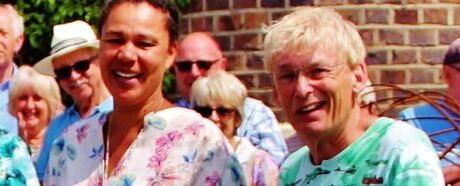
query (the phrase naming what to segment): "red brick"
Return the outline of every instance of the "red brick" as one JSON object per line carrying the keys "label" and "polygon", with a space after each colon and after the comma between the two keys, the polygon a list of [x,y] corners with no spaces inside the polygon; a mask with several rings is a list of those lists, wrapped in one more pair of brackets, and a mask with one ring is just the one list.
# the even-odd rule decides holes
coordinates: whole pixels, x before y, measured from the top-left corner
{"label": "red brick", "polygon": [[229,7],[229,0],[207,0],[206,3],[207,1],[207,6],[206,10],[219,10],[228,9]]}
{"label": "red brick", "polygon": [[229,55],[231,56],[226,56],[228,61],[227,68],[228,71],[238,71],[243,70],[245,69],[243,64],[242,57],[239,55]]}
{"label": "red brick", "polygon": [[187,13],[200,12],[204,10],[203,1],[205,0],[193,0],[193,3],[191,3],[182,10],[184,12],[182,13]]}
{"label": "red brick", "polygon": [[455,8],[454,11],[454,24],[458,25],[459,23],[460,25],[460,6],[459,8]]}
{"label": "red brick", "polygon": [[395,13],[395,22],[401,24],[417,24],[417,11],[415,10],[410,10],[402,9],[400,10],[396,10]]}
{"label": "red brick", "polygon": [[262,7],[285,7],[284,0],[263,0],[261,1]]}
{"label": "red brick", "polygon": [[403,84],[405,81],[405,72],[402,70],[382,70],[381,82],[384,84]]}
{"label": "red brick", "polygon": [[447,23],[447,10],[445,9],[425,9],[424,12],[424,22],[430,24],[439,24],[446,25]]}
{"label": "red brick", "polygon": [[370,10],[366,10],[366,23],[371,23],[384,24],[388,24],[389,20],[388,22],[389,15],[389,11],[385,9],[368,9]]}
{"label": "red brick", "polygon": [[217,27],[218,31],[230,31],[235,30],[235,26],[233,22],[233,20],[231,16],[219,16],[217,19]]}
{"label": "red brick", "polygon": [[250,91],[249,96],[257,99],[261,101],[266,105],[270,107],[276,106],[275,105],[275,101],[274,103],[273,97],[271,92],[260,92],[254,93],[256,92],[251,92]]}
{"label": "red brick", "polygon": [[405,64],[416,63],[416,51],[414,50],[394,50],[393,53],[393,64]]}
{"label": "red brick", "polygon": [[319,0],[317,5],[320,6],[336,5],[342,4],[343,2],[343,0],[321,0],[320,2]]}
{"label": "red brick", "polygon": [[359,17],[361,11],[359,10],[353,10],[348,9],[344,10],[337,10],[338,13],[341,14],[341,15],[344,19],[349,20],[349,21],[355,23],[353,24],[358,25],[360,24],[359,19],[360,15]]}
{"label": "red brick", "polygon": [[221,48],[221,50],[226,51],[232,50],[231,49],[231,40],[230,36],[226,35],[224,36],[216,36],[216,40],[217,40]]}
{"label": "red brick", "polygon": [[290,5],[293,6],[301,6],[308,5],[312,5],[314,4],[314,0],[290,0]]}
{"label": "red brick", "polygon": [[180,22],[179,27],[180,35],[184,35],[188,33],[189,31],[189,25],[190,19],[186,18],[188,19],[181,19]]}
{"label": "red brick", "polygon": [[440,3],[457,3],[458,5],[459,1],[457,0],[439,0]]}
{"label": "red brick", "polygon": [[233,7],[238,9],[247,8],[255,8],[257,5],[257,1],[251,0],[233,0]]}
{"label": "red brick", "polygon": [[271,89],[273,86],[273,82],[270,74],[268,73],[261,73],[261,75],[260,73],[258,77],[259,79],[259,88],[264,89]]}
{"label": "red brick", "polygon": [[442,63],[444,56],[445,53],[447,49],[444,50],[440,49],[423,49],[421,55],[421,60],[423,63],[430,64],[442,64]]}
{"label": "red brick", "polygon": [[278,20],[290,13],[293,11],[283,11],[281,12],[273,12],[272,15],[272,20]]}
{"label": "red brick", "polygon": [[402,2],[402,0],[380,0],[380,3],[386,4],[385,3],[397,4],[401,4]]}
{"label": "red brick", "polygon": [[263,24],[267,25],[268,23],[268,14],[265,12],[258,12],[256,13],[247,13],[244,15],[245,19],[245,28],[250,29],[257,28],[261,28]]}
{"label": "red brick", "polygon": [[460,30],[458,29],[447,29],[445,30],[440,30],[439,33],[439,40],[440,44],[448,45],[455,40],[455,39],[460,38]]}
{"label": "red brick", "polygon": [[404,41],[404,31],[406,30],[381,30],[379,33],[380,42],[382,42],[388,45],[403,45]]}
{"label": "red brick", "polygon": [[359,32],[364,44],[367,46],[371,46],[373,43],[373,34],[374,30],[362,29],[360,30],[359,31]]}
{"label": "red brick", "polygon": [[255,88],[254,81],[254,76],[249,74],[243,74],[239,75],[236,75],[241,82],[249,89]]}
{"label": "red brick", "polygon": [[434,32],[433,30],[422,30],[418,29],[420,30],[410,30],[409,33],[409,41],[410,45],[415,46],[431,46],[435,45]]}
{"label": "red brick", "polygon": [[433,70],[429,69],[413,69],[415,70],[410,70],[411,77],[409,82],[415,84],[434,83],[434,74]]}
{"label": "red brick", "polygon": [[407,0],[407,3],[411,4],[424,3],[430,3],[433,1],[431,0]]}
{"label": "red brick", "polygon": [[387,62],[387,52],[386,50],[382,50],[380,51],[368,52],[367,59],[368,64],[371,65],[382,64],[386,64]]}
{"label": "red brick", "polygon": [[254,54],[250,54],[248,55],[247,56],[247,60],[246,65],[248,69],[263,70],[264,68],[264,63],[262,59],[262,56]]}
{"label": "red brick", "polygon": [[351,4],[364,4],[371,3],[374,1],[372,0],[349,0],[348,2]]}
{"label": "red brick", "polygon": [[212,31],[212,18],[210,17],[202,17],[198,18],[192,18],[192,31]]}
{"label": "red brick", "polygon": [[239,35],[235,35],[234,38],[234,49],[237,50],[257,50],[258,48],[258,39],[257,34],[241,34]]}

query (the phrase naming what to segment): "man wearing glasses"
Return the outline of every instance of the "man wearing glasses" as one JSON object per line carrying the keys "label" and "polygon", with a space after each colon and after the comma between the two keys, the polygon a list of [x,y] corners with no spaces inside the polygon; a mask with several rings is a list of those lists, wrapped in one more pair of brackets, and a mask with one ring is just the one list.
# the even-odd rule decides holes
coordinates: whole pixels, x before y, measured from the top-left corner
{"label": "man wearing glasses", "polygon": [[[400,112],[400,118],[405,121],[423,130],[428,134],[433,134],[442,131],[451,129],[455,126],[449,122],[443,115],[440,110],[429,104],[426,104],[408,108]],[[452,42],[444,58],[442,71],[444,80],[447,84],[447,89],[446,94],[455,100],[457,104],[460,104],[460,38]],[[460,184],[460,166],[453,165],[453,163],[460,164],[460,157],[455,154],[449,153],[445,155],[448,160],[444,159],[440,160],[443,167],[443,171],[446,184],[450,184],[455,185]],[[433,144],[436,150],[440,155],[445,148],[445,147],[450,145],[457,141],[460,137],[460,134],[455,130],[437,135],[433,135],[432,138],[439,143]],[[455,121],[457,126],[460,125],[460,116],[456,114],[446,106],[444,102],[440,102],[441,109],[451,117]],[[457,155],[460,151],[460,144],[457,144],[454,148]]]}
{"label": "man wearing glasses", "polygon": [[103,83],[100,72],[97,56],[99,45],[99,41],[96,37],[90,25],[82,21],[75,21],[69,23],[57,25],[53,27],[53,36],[51,44],[51,55],[43,59],[34,65],[34,68],[41,73],[55,77],[62,89],[73,98],[74,104],[66,109],[63,113],[58,116],[51,121],[40,153],[36,163],[37,173],[40,180],[42,180],[47,166],[52,144],[65,130],[69,126],[77,121],[87,118],[92,115],[102,112],[110,112],[113,108],[113,101],[110,94]]}
{"label": "man wearing glasses", "polygon": [[[225,70],[228,62],[224,56],[216,39],[208,33],[202,32],[194,32],[185,36],[179,45],[177,58],[173,66],[176,79],[176,83],[183,97],[175,104],[182,107],[192,108],[190,101],[190,92],[192,85],[199,77],[204,76],[211,72],[218,70]],[[246,98],[244,108],[244,119],[237,131],[237,136],[242,137],[246,137],[257,147],[270,153],[279,165],[283,162],[288,153],[286,144],[275,116],[269,107],[265,106],[261,101],[251,98]]]}

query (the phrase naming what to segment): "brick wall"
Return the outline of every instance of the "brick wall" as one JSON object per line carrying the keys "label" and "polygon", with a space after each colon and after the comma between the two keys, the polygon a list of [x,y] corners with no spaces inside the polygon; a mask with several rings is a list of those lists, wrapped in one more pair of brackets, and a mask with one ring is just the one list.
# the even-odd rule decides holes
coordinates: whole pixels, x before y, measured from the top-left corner
{"label": "brick wall", "polygon": [[267,105],[271,106],[281,121],[286,120],[271,98],[272,88],[272,83],[262,56],[261,45],[263,38],[261,31],[262,26],[287,14],[299,6],[326,6],[334,8],[346,18],[356,24],[368,49],[368,67],[371,80],[375,83],[387,83],[396,84],[412,90],[428,90],[443,91],[445,87],[442,81],[441,72],[441,66],[444,53],[451,41],[460,36],[460,0],[192,0],[191,5],[185,10],[182,16],[181,30],[183,34],[194,31],[209,31],[215,34],[220,42],[225,54],[230,60],[229,70],[238,76],[248,88],[251,96],[263,100]]}

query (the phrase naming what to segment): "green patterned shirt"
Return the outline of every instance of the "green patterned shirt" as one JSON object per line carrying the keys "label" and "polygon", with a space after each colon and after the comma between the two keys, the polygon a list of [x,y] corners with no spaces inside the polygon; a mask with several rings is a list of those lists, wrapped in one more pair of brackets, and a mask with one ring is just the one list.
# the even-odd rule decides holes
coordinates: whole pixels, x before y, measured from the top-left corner
{"label": "green patterned shirt", "polygon": [[283,164],[280,173],[280,179],[281,185],[365,185],[371,184],[380,185],[412,185],[416,186],[427,185],[444,185],[444,182],[438,158],[427,136],[421,131],[403,122],[394,120],[389,118],[381,117],[375,121],[363,135],[341,152],[334,157],[328,160],[324,160],[320,165],[315,165],[311,164],[309,149],[305,147],[300,149],[291,155]]}

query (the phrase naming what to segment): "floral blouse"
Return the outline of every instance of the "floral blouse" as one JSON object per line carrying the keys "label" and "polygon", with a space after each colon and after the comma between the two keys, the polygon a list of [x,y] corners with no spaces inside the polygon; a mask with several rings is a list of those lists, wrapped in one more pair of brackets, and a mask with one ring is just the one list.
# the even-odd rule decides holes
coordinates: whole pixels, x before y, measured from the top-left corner
{"label": "floral blouse", "polygon": [[32,160],[29,153],[27,145],[21,140],[19,136],[7,132],[3,127],[0,131],[0,185],[10,185],[19,186],[23,185],[32,186],[39,185],[39,183]]}
{"label": "floral blouse", "polygon": [[107,118],[107,113],[101,113],[82,121],[78,122],[67,128],[61,136],[53,142],[49,161],[44,180],[44,185],[201,185],[244,185],[245,180],[238,161],[231,152],[229,144],[218,128],[210,121],[203,118],[197,113],[191,110],[183,108],[170,108],[154,113],[149,113],[144,118],[144,128],[122,157],[108,178],[104,180],[104,157],[103,126]]}

